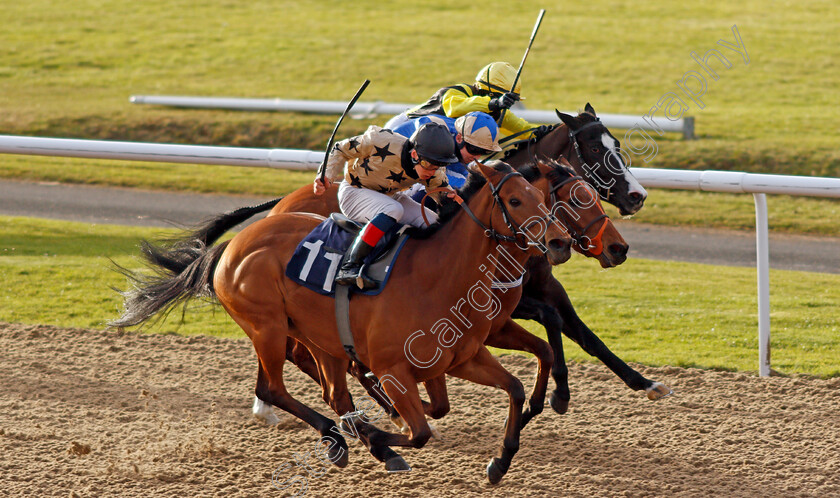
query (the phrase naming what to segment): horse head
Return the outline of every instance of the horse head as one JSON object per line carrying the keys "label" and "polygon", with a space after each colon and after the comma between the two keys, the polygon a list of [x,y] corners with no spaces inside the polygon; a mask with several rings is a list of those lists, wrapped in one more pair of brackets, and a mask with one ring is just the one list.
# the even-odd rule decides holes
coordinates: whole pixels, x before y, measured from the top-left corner
{"label": "horse head", "polygon": [[[489,225],[485,230],[486,234],[514,243],[522,250],[544,252],[552,266],[560,264],[570,259],[572,239],[560,226],[550,222],[544,193],[530,184],[525,178],[503,161],[491,161],[487,163],[476,162],[478,170],[488,183],[493,197]],[[498,233],[493,227],[506,226],[510,234],[494,235]]]}
{"label": "horse head", "polygon": [[594,187],[602,199],[616,206],[622,215],[629,215],[638,212],[643,206],[647,193],[628,169],[620,148],[620,143],[601,122],[592,106],[587,102],[584,112],[574,116],[555,111],[565,126],[556,128],[542,140],[546,141],[550,135],[567,143],[567,153],[573,168]]}
{"label": "horse head", "polygon": [[597,258],[603,268],[618,266],[626,260],[626,255],[629,247],[601,206],[596,193],[581,177],[574,174],[569,163],[564,157],[560,156],[559,160],[538,160],[533,167],[541,176],[531,183],[546,193],[546,200],[554,221],[562,224],[574,241],[574,249],[588,257]]}

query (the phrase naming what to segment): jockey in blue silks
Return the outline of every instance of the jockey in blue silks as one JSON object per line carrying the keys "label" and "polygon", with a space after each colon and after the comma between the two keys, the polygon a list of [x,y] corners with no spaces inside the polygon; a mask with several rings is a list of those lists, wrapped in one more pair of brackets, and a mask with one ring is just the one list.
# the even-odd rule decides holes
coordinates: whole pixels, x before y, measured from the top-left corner
{"label": "jockey in blue silks", "polygon": [[[392,130],[398,134],[409,137],[422,125],[431,122],[447,125],[456,143],[456,156],[459,162],[446,166],[446,172],[450,187],[459,188],[465,183],[468,173],[467,165],[479,158],[502,150],[498,143],[499,134],[497,124],[490,115],[482,112],[474,111],[456,119],[438,115],[429,115],[411,119]],[[413,192],[412,197],[419,201],[423,195],[422,187],[419,193]]]}

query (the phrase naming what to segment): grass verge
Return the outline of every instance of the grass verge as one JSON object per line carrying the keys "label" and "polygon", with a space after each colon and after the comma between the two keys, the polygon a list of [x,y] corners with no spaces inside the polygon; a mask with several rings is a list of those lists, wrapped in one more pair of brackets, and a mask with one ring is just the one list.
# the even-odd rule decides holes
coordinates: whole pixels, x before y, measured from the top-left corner
{"label": "grass verge", "polygon": [[[567,289],[581,317],[611,349],[623,359],[651,365],[669,365],[749,371],[757,371],[757,341],[755,277],[754,269],[642,260],[632,260],[615,269],[603,271],[592,261],[575,258],[554,270]],[[125,278],[109,269],[110,259],[129,268],[139,267],[136,257],[139,239],[173,234],[171,230],[95,225],[24,218],[0,217],[0,321],[97,328],[118,315],[122,300],[112,288],[125,288]],[[825,377],[840,376],[836,352],[840,347],[840,321],[835,304],[840,300],[840,275],[771,270],[771,285],[773,369],[786,374],[799,373]],[[242,333],[220,307],[197,303],[182,316],[177,312],[149,331],[241,337]],[[592,359],[569,341],[565,341],[567,358],[583,361]],[[544,338],[541,327],[526,321],[523,325]]]}

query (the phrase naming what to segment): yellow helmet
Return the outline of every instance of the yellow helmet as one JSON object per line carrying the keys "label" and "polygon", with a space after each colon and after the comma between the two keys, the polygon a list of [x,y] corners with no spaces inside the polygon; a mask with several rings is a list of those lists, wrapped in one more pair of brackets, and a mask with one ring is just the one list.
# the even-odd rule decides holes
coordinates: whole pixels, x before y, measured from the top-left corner
{"label": "yellow helmet", "polygon": [[493,62],[482,68],[476,76],[476,81],[475,86],[480,89],[489,91],[492,93],[502,93],[511,92],[519,94],[521,80],[516,82],[516,87],[512,89],[513,84],[516,77],[517,70],[510,64],[506,62]]}

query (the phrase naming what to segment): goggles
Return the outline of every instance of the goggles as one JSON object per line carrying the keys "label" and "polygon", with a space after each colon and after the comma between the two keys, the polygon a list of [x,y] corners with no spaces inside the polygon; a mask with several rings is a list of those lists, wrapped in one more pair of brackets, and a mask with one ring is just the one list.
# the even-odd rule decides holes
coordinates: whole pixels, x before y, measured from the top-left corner
{"label": "goggles", "polygon": [[476,146],[466,142],[464,142],[466,151],[470,154],[476,156],[481,156],[488,155],[493,152]]}
{"label": "goggles", "polygon": [[438,168],[445,167],[450,163],[445,162],[436,161],[424,158],[420,158],[419,165],[424,169],[430,171],[436,171]]}

